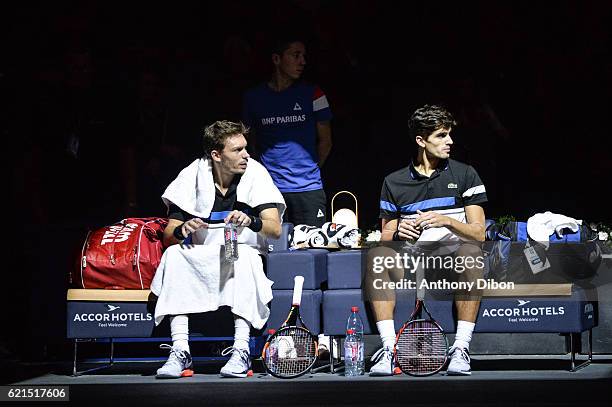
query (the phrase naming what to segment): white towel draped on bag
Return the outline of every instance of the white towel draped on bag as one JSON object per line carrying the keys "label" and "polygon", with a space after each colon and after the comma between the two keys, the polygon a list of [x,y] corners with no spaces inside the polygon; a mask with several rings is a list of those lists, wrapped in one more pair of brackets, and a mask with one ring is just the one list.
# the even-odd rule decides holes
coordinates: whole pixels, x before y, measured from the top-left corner
{"label": "white towel draped on bag", "polygon": [[577,220],[567,216],[546,211],[546,212],[536,214],[530,217],[527,222],[527,232],[530,238],[540,243],[548,249],[549,243],[549,237],[555,232],[560,238],[564,229],[568,229],[573,232],[577,232],[582,224],[582,220]]}
{"label": "white towel draped on bag", "polygon": [[[262,328],[270,314],[267,305],[272,299],[272,281],[268,280],[263,271],[263,265],[257,248],[263,248],[263,236],[246,228],[239,231],[239,259],[233,264],[222,261],[223,228],[211,229],[201,229],[192,236],[193,245],[172,245],[165,251],[151,285],[152,292],[158,296],[155,312],[155,323],[159,324],[165,316],[212,311],[223,305],[231,307],[233,313],[247,320],[257,329]],[[173,204],[192,215],[208,219],[214,203],[215,189],[212,173],[212,166],[207,159],[198,159],[184,169],[168,187],[162,197],[167,206]],[[253,207],[266,203],[276,203],[281,217],[285,209],[284,199],[264,167],[254,160],[249,159],[247,169],[241,178],[237,187],[237,200]]]}

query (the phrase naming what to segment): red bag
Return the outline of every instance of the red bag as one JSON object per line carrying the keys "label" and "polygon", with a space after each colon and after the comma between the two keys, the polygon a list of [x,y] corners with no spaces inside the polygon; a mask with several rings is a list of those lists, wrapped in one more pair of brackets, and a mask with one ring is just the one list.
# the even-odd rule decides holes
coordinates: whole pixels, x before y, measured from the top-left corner
{"label": "red bag", "polygon": [[118,223],[89,232],[86,238],[81,251],[80,263],[71,279],[71,285],[78,288],[95,289],[101,288],[108,289],[149,289],[156,270],[160,262],[163,250],[163,232],[169,220],[162,218],[127,218]]}

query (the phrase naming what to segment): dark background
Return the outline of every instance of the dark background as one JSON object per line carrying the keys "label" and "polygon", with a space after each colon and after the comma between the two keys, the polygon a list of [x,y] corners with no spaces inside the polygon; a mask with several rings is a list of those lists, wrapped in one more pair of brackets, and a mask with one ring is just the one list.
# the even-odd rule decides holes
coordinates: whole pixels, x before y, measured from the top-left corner
{"label": "dark background", "polygon": [[[611,221],[606,192],[610,189],[609,127],[611,71],[610,46],[610,2],[600,1],[425,2],[303,1],[269,1],[177,2],[173,3],[92,1],[26,3],[1,12],[3,58],[0,67],[1,125],[9,177],[11,203],[5,233],[10,260],[4,272],[6,305],[2,323],[2,356],[30,359],[61,357],[64,353],[64,305],[67,271],[86,229],[117,221],[129,214],[139,216],[163,215],[159,195],[178,170],[201,154],[199,130],[216,119],[239,119],[242,91],[268,77],[271,67],[267,44],[275,33],[288,27],[307,39],[307,80],[318,83],[327,94],[334,116],[332,123],[334,148],[322,172],[328,199],[339,190],[353,191],[359,199],[360,227],[370,228],[377,223],[380,186],[385,175],[407,165],[414,150],[405,125],[412,111],[426,103],[442,103],[454,113],[459,123],[452,133],[456,146],[451,156],[474,165],[485,182],[491,202],[484,208],[488,219],[510,214],[521,220],[546,210],[589,221]],[[150,172],[140,178],[139,208],[127,210],[124,186],[126,161]],[[70,142],[79,139],[78,154],[70,153]],[[338,200],[337,207],[350,206],[350,201]]]}

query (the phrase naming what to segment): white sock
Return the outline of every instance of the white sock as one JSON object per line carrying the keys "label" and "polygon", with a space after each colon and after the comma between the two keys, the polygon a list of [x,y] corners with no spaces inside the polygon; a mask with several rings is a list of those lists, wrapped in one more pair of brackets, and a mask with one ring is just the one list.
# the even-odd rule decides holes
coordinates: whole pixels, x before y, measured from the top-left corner
{"label": "white sock", "polygon": [[188,316],[186,315],[175,315],[170,317],[170,326],[172,339],[173,343],[173,347],[185,351],[190,352],[188,340],[189,339]]}
{"label": "white sock", "polygon": [[249,344],[251,324],[246,320],[235,315],[234,316],[235,331],[234,338],[234,342],[233,347],[239,349],[245,350],[249,353]]}
{"label": "white sock", "polygon": [[466,348],[464,349],[469,350],[469,346],[472,336],[473,331],[476,323],[460,320],[459,320],[457,325],[457,329],[454,342],[453,347]]}
{"label": "white sock", "polygon": [[394,320],[383,320],[376,323],[383,346],[386,347],[393,348],[395,344],[396,338],[396,334],[394,326]]}

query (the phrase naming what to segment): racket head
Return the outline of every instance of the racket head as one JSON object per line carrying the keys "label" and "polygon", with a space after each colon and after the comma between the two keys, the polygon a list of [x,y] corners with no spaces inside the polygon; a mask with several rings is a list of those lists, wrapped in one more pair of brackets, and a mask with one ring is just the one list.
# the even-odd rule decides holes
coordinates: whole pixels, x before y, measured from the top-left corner
{"label": "racket head", "polygon": [[446,335],[438,323],[431,319],[415,319],[405,323],[398,333],[395,348],[395,360],[397,364],[404,373],[414,376],[427,376],[432,375],[440,371],[446,363],[448,358],[448,343]]}
{"label": "racket head", "polygon": [[317,337],[311,333],[306,328],[294,326],[288,326],[280,329],[270,337],[264,346],[262,353],[262,360],[266,369],[272,376],[285,379],[298,377],[310,371],[317,359],[318,355],[318,344]]}

